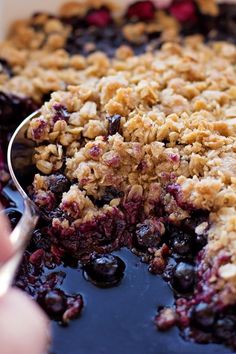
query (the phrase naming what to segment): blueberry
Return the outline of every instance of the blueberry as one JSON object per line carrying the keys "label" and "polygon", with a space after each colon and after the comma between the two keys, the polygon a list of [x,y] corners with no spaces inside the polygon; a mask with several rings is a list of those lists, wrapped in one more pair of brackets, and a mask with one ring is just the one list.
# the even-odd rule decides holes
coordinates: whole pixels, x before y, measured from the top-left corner
{"label": "blueberry", "polygon": [[62,314],[66,309],[67,302],[66,301],[65,295],[63,291],[58,289],[54,289],[46,293],[44,297],[41,302],[42,306],[49,315],[56,316]]}
{"label": "blueberry", "polygon": [[84,274],[86,278],[96,285],[102,287],[109,287],[117,284],[124,276],[125,264],[119,257],[109,254],[105,254],[103,255],[97,255],[93,256],[88,264],[84,266]]}
{"label": "blueberry", "polygon": [[115,114],[115,115],[107,117],[108,121],[108,135],[113,135],[117,133],[118,131],[119,133],[120,125],[121,116],[119,114]]}
{"label": "blueberry", "polygon": [[146,224],[140,224],[137,226],[136,233],[136,239],[139,246],[146,248],[152,247],[156,247],[160,245],[161,241],[161,237],[160,233],[151,229],[150,225]]}
{"label": "blueberry", "polygon": [[176,253],[182,256],[191,254],[192,248],[192,237],[189,235],[180,231],[173,234],[172,237],[171,245],[174,253]]}
{"label": "blueberry", "polygon": [[68,179],[62,174],[55,174],[48,177],[49,188],[52,192],[56,194],[60,194],[68,190],[70,186],[70,183]]}
{"label": "blueberry", "polygon": [[98,207],[102,207],[107,204],[109,204],[112,199],[117,198],[122,198],[124,194],[124,193],[120,191],[115,188],[110,186],[111,187],[106,187],[103,195],[102,198],[98,200],[94,200],[94,202]]}
{"label": "blueberry", "polygon": [[226,340],[231,338],[235,330],[235,323],[229,316],[228,318],[226,317],[227,318],[218,319],[214,327],[214,333],[216,336],[217,337],[221,339],[226,339]]}
{"label": "blueberry", "polygon": [[194,285],[195,281],[195,272],[194,268],[191,264],[182,262],[180,262],[176,267],[173,273],[173,277],[171,281],[171,283],[175,290],[181,293],[187,293],[193,290]]}
{"label": "blueberry", "polygon": [[199,328],[204,330],[206,331],[210,331],[215,322],[215,314],[212,309],[210,305],[204,302],[201,302],[195,306],[192,311],[191,318],[191,320],[192,324]]}

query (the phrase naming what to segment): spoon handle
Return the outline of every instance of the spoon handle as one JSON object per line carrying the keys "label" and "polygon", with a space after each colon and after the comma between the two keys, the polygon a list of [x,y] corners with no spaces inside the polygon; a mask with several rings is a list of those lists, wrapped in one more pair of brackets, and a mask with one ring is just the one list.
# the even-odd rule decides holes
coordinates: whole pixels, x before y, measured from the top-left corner
{"label": "spoon handle", "polygon": [[25,207],[24,212],[20,220],[15,228],[10,235],[10,239],[12,243],[14,250],[13,254],[7,261],[0,265],[0,296],[4,295],[8,291],[11,286],[14,279],[21,260],[26,246],[35,227],[38,220],[38,216],[33,206],[31,201],[27,198],[25,198],[24,203]]}

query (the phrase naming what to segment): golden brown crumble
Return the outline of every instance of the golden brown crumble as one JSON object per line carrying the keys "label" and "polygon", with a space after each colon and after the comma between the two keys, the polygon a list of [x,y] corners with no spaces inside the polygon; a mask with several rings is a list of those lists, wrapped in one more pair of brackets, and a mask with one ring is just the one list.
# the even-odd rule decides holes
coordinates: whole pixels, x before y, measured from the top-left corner
{"label": "golden brown crumble", "polygon": [[218,6],[216,0],[197,0],[197,2],[199,6],[202,13],[204,14],[216,16],[217,15],[219,11]]}
{"label": "golden brown crumble", "polygon": [[[44,94],[51,92],[65,89],[67,85],[76,85],[84,80],[85,76],[95,76],[100,77],[107,74],[107,66],[103,53],[92,54],[85,58],[79,54],[71,55],[64,49],[65,43],[72,29],[70,25],[65,25],[60,18],[51,18],[46,14],[39,14],[30,19],[16,21],[12,27],[7,40],[0,43],[0,58],[5,59],[11,66],[14,73],[14,77],[10,78],[6,75],[0,73],[0,91],[17,94],[19,96],[31,96],[36,102],[40,102]],[[156,11],[156,19],[145,25],[142,21],[136,24],[124,26],[123,30],[125,38],[132,43],[141,43],[148,33],[156,31],[162,32],[161,36],[161,40],[178,40],[178,34],[179,26],[176,20],[162,11]],[[105,1],[92,1],[85,4],[73,2],[65,4],[60,11],[61,15],[68,17],[74,15],[83,15],[91,6],[98,8]],[[129,46],[117,51],[117,58],[125,61],[126,57],[132,56],[132,50]],[[86,43],[88,52],[93,49],[95,43]],[[106,5],[113,9],[109,0]]]}

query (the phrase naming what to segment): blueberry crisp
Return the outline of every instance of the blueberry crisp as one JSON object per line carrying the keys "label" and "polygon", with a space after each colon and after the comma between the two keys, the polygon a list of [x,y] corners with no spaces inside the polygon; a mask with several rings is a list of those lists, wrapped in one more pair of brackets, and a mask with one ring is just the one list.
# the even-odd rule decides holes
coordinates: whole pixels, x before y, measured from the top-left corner
{"label": "blueberry crisp", "polygon": [[[142,1],[132,4],[122,16],[108,3],[97,6],[68,3],[61,8],[60,15],[38,13],[28,20],[15,22],[8,39],[0,44],[0,124],[11,125],[17,112],[19,120],[42,105],[38,115],[31,121],[27,134],[36,144],[34,155],[36,173],[28,194],[51,222],[43,222],[35,232],[19,274],[18,285],[30,292],[34,292],[23,280],[38,275],[37,271],[43,263],[49,266],[68,256],[83,263],[92,282],[95,272],[105,285],[116,283],[123,277],[124,265],[108,253],[126,246],[148,264],[150,272],[162,275],[173,289],[176,299],[174,308],[159,308],[154,322],[160,330],[166,330],[175,325],[179,326],[183,336],[202,343],[217,342],[236,347],[236,300],[236,72],[236,48],[233,39],[236,29],[234,21],[235,9],[233,5],[218,6],[214,1],[195,1],[184,0],[170,2],[161,9],[150,1]],[[56,319],[63,317],[65,322],[79,314],[83,305],[83,298],[60,293],[56,286],[63,276],[55,273],[50,279],[36,279],[34,285],[39,293],[36,300]],[[42,286],[46,282],[52,285],[47,289]]]}

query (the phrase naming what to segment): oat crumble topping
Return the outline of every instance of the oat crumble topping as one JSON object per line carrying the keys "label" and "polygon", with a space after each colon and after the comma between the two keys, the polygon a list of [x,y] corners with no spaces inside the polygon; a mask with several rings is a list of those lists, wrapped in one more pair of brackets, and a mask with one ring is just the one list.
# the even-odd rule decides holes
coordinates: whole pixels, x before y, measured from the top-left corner
{"label": "oat crumble topping", "polygon": [[[93,201],[101,199],[107,187],[114,187],[125,194],[122,200],[142,199],[145,217],[155,216],[155,206],[159,203],[163,204],[169,220],[176,223],[188,218],[192,209],[210,210],[210,226],[206,258],[211,264],[221,249],[230,254],[229,262],[219,269],[219,276],[213,280],[216,287],[225,288],[225,280],[231,291],[235,292],[236,288],[235,228],[236,178],[235,160],[236,138],[236,76],[235,72],[236,46],[221,42],[208,45],[204,44],[201,37],[188,37],[182,46],[175,43],[166,43],[156,52],[120,59],[110,59],[101,53],[92,54],[96,62],[100,62],[106,76],[100,77],[96,71],[91,74],[87,67],[80,71],[80,84],[76,86],[69,86],[67,91],[60,91],[52,94],[52,99],[43,106],[38,117],[31,122],[27,136],[38,143],[35,155],[36,166],[44,175],[36,174],[34,181],[34,197],[38,205],[45,205],[44,195],[50,188],[47,176],[60,170],[66,157],[65,175],[73,184],[68,192],[63,194],[59,207],[72,218],[71,222],[54,218],[52,225],[60,224],[62,229],[76,228],[83,223],[119,207],[122,198],[115,198],[99,209]],[[119,121],[119,129],[109,134],[110,117],[116,116]],[[59,109],[66,112],[66,116],[56,114]],[[176,195],[173,185],[179,188]],[[227,292],[229,301],[232,296]],[[199,225],[197,232],[202,232]]]}

